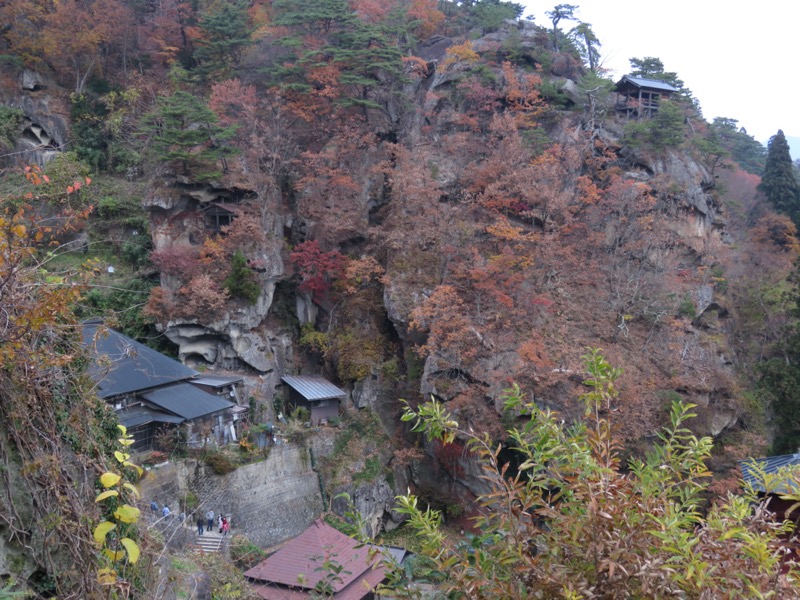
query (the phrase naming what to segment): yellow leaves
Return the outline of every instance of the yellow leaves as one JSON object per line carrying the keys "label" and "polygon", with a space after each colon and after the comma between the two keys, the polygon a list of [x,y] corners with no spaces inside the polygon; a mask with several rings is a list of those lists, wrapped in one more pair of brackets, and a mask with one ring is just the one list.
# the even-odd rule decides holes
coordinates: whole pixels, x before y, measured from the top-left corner
{"label": "yellow leaves", "polygon": [[99,544],[104,544],[106,537],[108,533],[116,528],[116,524],[108,521],[103,521],[94,529],[93,535],[95,542]]}
{"label": "yellow leaves", "polygon": [[426,76],[429,70],[427,61],[413,55],[411,56],[406,56],[402,57],[404,67],[406,74],[418,74],[422,76]]}
{"label": "yellow leaves", "polygon": [[135,498],[139,498],[140,494],[137,488],[133,485],[130,483],[127,482],[123,483],[123,488],[124,488],[131,492]]}
{"label": "yellow leaves", "polygon": [[524,233],[524,227],[512,225],[508,219],[504,216],[500,216],[494,223],[486,228],[486,232],[502,241],[515,242],[531,242],[535,240],[535,236],[530,233]]}
{"label": "yellow leaves", "polygon": [[140,511],[138,508],[125,504],[124,504],[114,511],[114,516],[118,521],[129,524],[137,522],[140,516]]}
{"label": "yellow leaves", "polygon": [[137,472],[140,477],[143,473],[143,469],[139,466],[135,464],[128,461],[126,461],[121,464],[126,467],[134,468]]}
{"label": "yellow leaves", "polygon": [[97,580],[99,584],[104,585],[113,585],[117,580],[117,573],[113,569],[107,568],[103,568],[97,571]]}
{"label": "yellow leaves", "polygon": [[129,538],[125,537],[120,539],[120,542],[124,547],[128,554],[128,558],[130,563],[134,564],[138,561],[140,554],[140,550],[138,545],[134,541]]}
{"label": "yellow leaves", "polygon": [[381,265],[372,257],[365,257],[358,259],[352,259],[348,261],[344,271],[344,276],[341,283],[344,293],[351,295],[356,294],[361,288],[365,287],[374,282],[385,283],[385,271]]}
{"label": "yellow leaves", "polygon": [[119,483],[121,476],[117,474],[110,472],[104,472],[100,477],[100,481],[104,488],[111,488]]}
{"label": "yellow leaves", "polygon": [[479,55],[473,50],[471,40],[467,40],[461,44],[454,45],[448,48],[446,52],[446,56],[443,65],[446,68],[461,61],[471,63],[475,62],[479,60]]}
{"label": "yellow leaves", "polygon": [[125,551],[121,550],[115,551],[108,548],[104,548],[103,552],[111,561],[116,562],[120,560],[125,557]]}
{"label": "yellow leaves", "polygon": [[[131,537],[119,537],[136,531],[135,527],[129,527],[139,521],[141,514],[139,509],[125,502],[129,493],[135,498],[139,498],[139,492],[133,484],[128,481],[124,481],[122,475],[111,472],[105,472],[100,477],[101,484],[107,488],[118,486],[118,489],[108,489],[97,496],[96,503],[112,497],[123,503],[112,512],[116,523],[110,520],[104,521],[96,527],[93,534],[95,542],[103,546],[102,553],[112,562],[120,561],[127,556],[128,561],[131,565],[137,563],[140,557],[140,547]],[[112,569],[107,568],[97,571],[97,581],[103,585],[111,585],[117,581],[119,575]],[[129,462],[130,454],[116,450],[114,454],[116,460],[124,466],[129,466],[141,471],[139,467]],[[131,445],[124,443],[133,440],[124,426],[118,425],[122,436],[118,441],[124,446]],[[121,527],[117,534],[109,538],[108,534],[119,526]]]}
{"label": "yellow leaves", "polygon": [[100,502],[110,497],[119,497],[119,492],[115,490],[106,490],[100,494],[96,497],[95,502]]}

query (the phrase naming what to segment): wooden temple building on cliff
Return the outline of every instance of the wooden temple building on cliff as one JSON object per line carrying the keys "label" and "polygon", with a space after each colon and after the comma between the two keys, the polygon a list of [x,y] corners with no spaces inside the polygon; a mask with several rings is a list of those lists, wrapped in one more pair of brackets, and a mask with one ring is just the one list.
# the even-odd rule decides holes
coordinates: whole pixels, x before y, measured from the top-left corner
{"label": "wooden temple building on cliff", "polygon": [[658,111],[661,100],[669,99],[671,95],[680,92],[677,88],[663,81],[626,75],[614,86],[618,96],[616,104],[616,111],[624,113],[627,118],[649,118],[654,116]]}

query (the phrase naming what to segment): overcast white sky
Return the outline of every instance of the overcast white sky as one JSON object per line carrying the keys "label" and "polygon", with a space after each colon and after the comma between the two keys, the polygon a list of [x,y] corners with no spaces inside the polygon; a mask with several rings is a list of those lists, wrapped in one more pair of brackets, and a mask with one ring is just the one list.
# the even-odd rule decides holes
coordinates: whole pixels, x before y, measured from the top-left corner
{"label": "overcast white sky", "polygon": [[[642,2],[622,0],[514,0],[528,7],[526,13],[534,15],[536,24],[549,27],[550,22],[545,13],[561,2],[579,5],[576,15],[580,20],[589,23],[602,45],[600,49],[605,67],[612,69],[615,80],[629,71],[629,58],[652,56],[661,59],[667,71],[675,71],[699,101],[705,118],[709,121],[718,116],[733,118],[759,141],[764,143],[781,128],[787,136],[800,137],[800,74],[797,66],[800,35],[800,2],[796,0],[677,0]],[[560,22],[561,29],[571,29],[576,22]]]}

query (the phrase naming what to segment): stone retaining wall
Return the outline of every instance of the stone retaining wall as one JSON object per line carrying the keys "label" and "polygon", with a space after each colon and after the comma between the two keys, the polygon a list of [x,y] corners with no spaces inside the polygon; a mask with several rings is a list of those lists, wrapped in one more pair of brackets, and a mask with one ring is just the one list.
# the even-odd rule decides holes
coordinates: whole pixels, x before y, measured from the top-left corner
{"label": "stone retaining wall", "polygon": [[[241,467],[229,474],[222,476],[215,475],[205,463],[194,460],[172,462],[162,467],[150,470],[141,483],[143,510],[154,498],[160,505],[167,503],[173,511],[178,510],[179,500],[191,491],[200,501],[199,509],[203,514],[210,508],[217,514],[225,514],[231,516],[232,534],[241,533],[261,547],[273,546],[300,534],[322,513],[323,506],[318,477],[312,468],[308,450],[294,446],[273,446],[267,459]],[[196,520],[196,516],[189,515],[189,519]]]}

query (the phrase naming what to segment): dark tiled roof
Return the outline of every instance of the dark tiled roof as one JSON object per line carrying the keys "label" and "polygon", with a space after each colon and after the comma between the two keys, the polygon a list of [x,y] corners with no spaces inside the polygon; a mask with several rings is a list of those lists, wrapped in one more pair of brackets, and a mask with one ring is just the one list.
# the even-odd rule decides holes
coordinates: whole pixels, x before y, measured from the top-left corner
{"label": "dark tiled roof", "polygon": [[128,428],[132,428],[143,425],[155,422],[177,424],[186,420],[182,417],[158,412],[146,407],[135,407],[137,408],[122,410],[116,413],[121,424]]}
{"label": "dark tiled roof", "polygon": [[627,82],[637,87],[655,89],[672,92],[678,92],[679,90],[673,86],[663,81],[626,75],[615,85],[618,87],[622,86]]}
{"label": "dark tiled roof", "polygon": [[228,385],[232,385],[243,381],[243,377],[220,375],[200,374],[192,379],[192,383],[198,385],[203,385],[211,387],[224,387]]}
{"label": "dark tiled roof", "polygon": [[[332,557],[342,567],[341,580],[334,583],[335,598],[345,600],[359,600],[386,577],[378,556],[371,556],[370,548],[343,534],[320,519],[315,522],[299,536],[291,541],[267,559],[245,572],[245,576],[260,583],[259,594],[265,599],[296,598],[292,595],[285,595],[287,591],[283,586],[311,591],[317,583],[325,578],[325,572],[320,569],[325,556]],[[277,594],[279,589],[284,596]]]}
{"label": "dark tiled roof", "polygon": [[143,398],[158,407],[189,420],[219,412],[235,406],[235,404],[200,389],[189,383],[180,383],[178,384],[152,390],[139,394]]}
{"label": "dark tiled roof", "polygon": [[[778,493],[797,493],[800,489],[800,454],[791,454],[762,458],[745,460],[740,462],[740,466],[744,482],[756,491]],[[764,481],[765,475],[769,482],[769,490],[765,489]]]}
{"label": "dark tiled roof", "polygon": [[88,321],[83,324],[83,341],[92,351],[92,363],[89,369],[89,374],[98,385],[98,394],[102,399],[165,385],[190,378],[196,375],[196,371],[116,331],[106,328],[98,321]]}
{"label": "dark tiled roof", "polygon": [[347,393],[320,376],[283,376],[281,380],[294,389],[299,393],[307,400],[319,400],[345,397]]}

